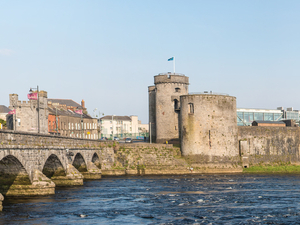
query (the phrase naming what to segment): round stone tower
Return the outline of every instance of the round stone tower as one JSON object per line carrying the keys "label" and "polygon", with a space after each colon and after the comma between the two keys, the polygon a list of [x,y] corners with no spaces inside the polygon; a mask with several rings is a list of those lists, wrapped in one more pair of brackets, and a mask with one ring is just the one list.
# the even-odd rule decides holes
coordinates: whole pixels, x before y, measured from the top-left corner
{"label": "round stone tower", "polygon": [[156,139],[156,143],[163,143],[170,140],[175,139],[179,139],[179,120],[178,122],[180,111],[180,95],[187,95],[188,93],[189,78],[182,74],[166,73],[168,74],[161,74],[154,76],[155,90],[155,125],[156,133],[155,131]]}
{"label": "round stone tower", "polygon": [[194,94],[181,96],[180,100],[181,102],[181,112],[180,116],[181,124],[181,151],[184,156],[197,155],[201,156],[201,162],[221,162],[230,161],[232,157],[239,156],[238,146],[236,104],[236,98],[231,96],[218,94],[207,94]]}

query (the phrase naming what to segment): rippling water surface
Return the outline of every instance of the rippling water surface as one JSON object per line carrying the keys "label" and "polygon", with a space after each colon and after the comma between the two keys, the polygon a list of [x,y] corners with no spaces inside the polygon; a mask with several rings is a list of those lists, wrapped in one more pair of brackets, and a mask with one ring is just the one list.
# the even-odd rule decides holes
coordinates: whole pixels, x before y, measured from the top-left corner
{"label": "rippling water surface", "polygon": [[135,176],[105,178],[101,180],[84,182],[84,186],[77,187],[56,189],[56,195],[23,199],[5,199],[3,212],[0,213],[0,224],[106,224],[238,224],[300,224],[300,175],[221,175],[197,175],[175,176],[145,176],[141,177]]}

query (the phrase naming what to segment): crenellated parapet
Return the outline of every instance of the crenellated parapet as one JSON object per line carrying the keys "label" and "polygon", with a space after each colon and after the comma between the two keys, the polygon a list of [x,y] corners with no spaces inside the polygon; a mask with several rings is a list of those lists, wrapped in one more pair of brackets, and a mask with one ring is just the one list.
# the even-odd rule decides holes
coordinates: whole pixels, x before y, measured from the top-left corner
{"label": "crenellated parapet", "polygon": [[186,76],[182,74],[174,73],[167,73],[163,74],[164,73],[154,76],[154,82],[155,84],[168,83],[180,83],[188,85],[189,83],[189,77]]}

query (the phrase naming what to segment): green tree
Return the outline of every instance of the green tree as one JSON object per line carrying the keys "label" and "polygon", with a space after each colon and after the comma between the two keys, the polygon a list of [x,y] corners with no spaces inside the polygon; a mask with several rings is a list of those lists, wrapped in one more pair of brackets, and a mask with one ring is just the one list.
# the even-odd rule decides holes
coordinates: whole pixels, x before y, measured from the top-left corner
{"label": "green tree", "polygon": [[0,119],[0,123],[5,127],[6,127],[6,121],[2,119]]}

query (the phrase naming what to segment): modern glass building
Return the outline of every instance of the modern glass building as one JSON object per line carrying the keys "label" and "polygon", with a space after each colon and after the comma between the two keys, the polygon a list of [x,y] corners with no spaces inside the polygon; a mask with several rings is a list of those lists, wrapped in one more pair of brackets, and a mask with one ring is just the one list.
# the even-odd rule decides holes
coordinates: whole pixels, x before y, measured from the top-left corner
{"label": "modern glass building", "polygon": [[296,121],[297,124],[299,121],[299,110],[293,110],[293,108],[287,108],[287,110],[284,110],[284,115],[282,116],[286,119],[292,119]]}
{"label": "modern glass building", "polygon": [[237,111],[237,125],[240,126],[251,126],[253,121],[259,121],[257,120],[264,121],[271,121],[290,120],[294,120],[299,126],[300,117],[299,110],[293,110],[293,108],[287,108],[286,111],[283,107],[279,107],[275,110],[263,109],[252,109],[238,108]]}
{"label": "modern glass building", "polygon": [[[282,110],[278,110],[260,109],[252,109],[238,108],[237,111],[237,125],[240,126],[251,126],[253,121],[257,120],[264,121],[279,121],[283,119],[284,113]],[[298,116],[299,118],[299,114],[298,112]]]}

